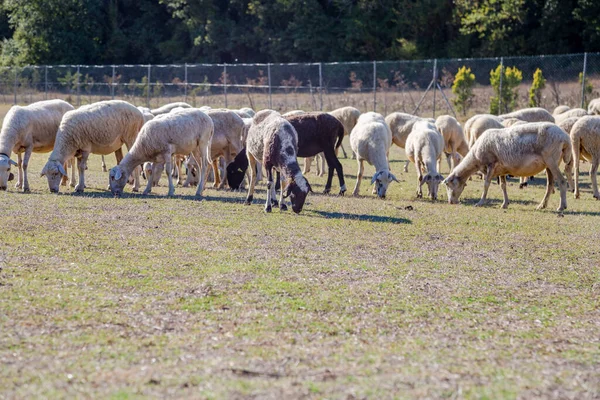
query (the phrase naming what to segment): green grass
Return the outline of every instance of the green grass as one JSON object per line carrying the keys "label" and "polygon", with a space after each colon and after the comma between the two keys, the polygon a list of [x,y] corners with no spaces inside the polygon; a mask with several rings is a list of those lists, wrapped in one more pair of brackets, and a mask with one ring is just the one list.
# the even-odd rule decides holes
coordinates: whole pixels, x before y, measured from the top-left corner
{"label": "green grass", "polygon": [[[488,207],[473,207],[483,186],[477,177],[466,187],[462,205],[448,206],[443,187],[440,202],[415,199],[416,172],[401,173],[404,153],[395,147],[391,154],[393,171],[403,182],[391,184],[386,201],[375,199],[368,184],[373,168],[367,167],[360,198],[310,195],[303,213],[263,213],[264,185],[260,185],[253,206],[242,206],[245,194],[205,189],[206,201],[193,201],[194,188],[177,188],[175,198],[165,198],[166,186],[160,186],[152,197],[132,194],[116,200],[105,191],[107,180],[96,155],[90,158],[86,194],[73,196],[69,187],[60,195],[51,195],[39,173],[48,155],[34,154],[30,168],[31,194],[0,192],[3,221],[0,259],[0,398],[57,398],[70,397],[128,399],[152,397],[209,398],[550,398],[594,398],[600,396],[600,262],[600,204],[592,198],[588,176],[583,177],[582,199],[575,201],[569,193],[565,216],[557,215],[558,192],[551,196],[548,210],[534,210],[543,196],[545,179],[540,174],[533,185],[520,191],[516,179],[509,182],[510,209],[500,210],[501,192],[496,184],[490,188]],[[342,160],[351,193],[357,168],[353,160]],[[308,175],[314,190],[322,191],[325,179]]]}

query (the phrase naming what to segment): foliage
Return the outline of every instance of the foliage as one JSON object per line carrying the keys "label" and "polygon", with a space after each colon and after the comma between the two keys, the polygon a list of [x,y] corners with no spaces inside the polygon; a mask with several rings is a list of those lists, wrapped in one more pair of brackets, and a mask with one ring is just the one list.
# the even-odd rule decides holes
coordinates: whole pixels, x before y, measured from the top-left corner
{"label": "foliage", "polygon": [[534,73],[532,85],[529,92],[529,107],[541,107],[541,95],[542,91],[545,87],[546,83],[546,79],[543,76],[541,69],[538,68]]}
{"label": "foliage", "polygon": [[[494,70],[490,71],[490,83],[495,94],[490,101],[490,114],[496,114],[507,113],[513,110],[517,104],[518,93],[517,89],[522,80],[522,72],[515,67],[504,68],[501,64]],[[500,79],[502,73],[502,80]]]}
{"label": "foliage", "polygon": [[463,113],[465,115],[470,107],[474,96],[473,92],[473,88],[475,84],[475,75],[472,73],[470,68],[463,66],[456,73],[452,87],[452,93],[456,96],[452,100],[458,111]]}

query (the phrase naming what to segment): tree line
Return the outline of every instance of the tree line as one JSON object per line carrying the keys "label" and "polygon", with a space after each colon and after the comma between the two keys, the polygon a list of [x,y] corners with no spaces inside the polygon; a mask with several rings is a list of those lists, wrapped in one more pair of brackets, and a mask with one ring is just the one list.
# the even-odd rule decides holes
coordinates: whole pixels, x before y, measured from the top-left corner
{"label": "tree line", "polygon": [[3,0],[0,10],[0,65],[55,64],[98,64],[200,62],[208,63],[350,61],[502,56],[571,53],[600,51],[600,1],[593,0],[300,0]]}

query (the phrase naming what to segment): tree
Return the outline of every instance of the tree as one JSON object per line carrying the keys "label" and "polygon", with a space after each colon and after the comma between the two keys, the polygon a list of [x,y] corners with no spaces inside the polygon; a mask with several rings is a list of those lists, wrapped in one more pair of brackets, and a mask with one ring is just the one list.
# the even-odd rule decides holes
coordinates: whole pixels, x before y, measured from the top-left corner
{"label": "tree", "polygon": [[[490,83],[496,96],[491,98],[490,107],[490,113],[493,114],[507,113],[511,111],[516,107],[516,103],[518,96],[517,88],[522,80],[522,72],[515,67],[504,68],[501,64],[494,70],[490,71]],[[502,85],[500,85],[501,81],[500,76],[502,75]]]}
{"label": "tree", "polygon": [[545,88],[546,80],[543,76],[541,69],[538,68],[534,73],[532,85],[529,91],[529,107],[541,107],[541,94],[543,89]]}
{"label": "tree", "polygon": [[458,111],[462,112],[465,117],[467,112],[470,107],[474,96],[473,92],[473,88],[475,84],[475,75],[472,73],[470,68],[463,66],[456,73],[452,87],[452,93],[454,93],[455,97],[452,101]]}

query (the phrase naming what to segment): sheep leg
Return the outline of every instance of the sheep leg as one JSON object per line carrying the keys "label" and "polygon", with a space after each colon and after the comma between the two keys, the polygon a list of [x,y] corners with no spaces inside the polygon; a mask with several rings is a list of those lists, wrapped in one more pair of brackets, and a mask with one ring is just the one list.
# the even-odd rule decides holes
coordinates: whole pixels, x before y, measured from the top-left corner
{"label": "sheep leg", "polygon": [[313,157],[307,157],[304,159],[304,163],[303,174],[305,175],[310,172]]}
{"label": "sheep leg", "polygon": [[214,188],[218,188],[219,184],[220,186],[220,181],[218,165],[218,161],[219,157],[215,157],[212,161],[212,167],[214,178],[214,182],[212,186]]}
{"label": "sheep leg", "polygon": [[541,203],[537,206],[537,210],[543,209],[547,207],[548,199],[552,192],[554,183],[554,179],[552,171],[548,167],[546,168],[547,182],[546,191]]}
{"label": "sheep leg", "polygon": [[195,197],[199,199],[202,197],[204,188],[207,180],[208,170],[208,164],[210,148],[209,146],[205,146],[194,149],[191,156],[195,159],[199,169],[200,178],[198,184],[196,192]]}
{"label": "sheep leg", "polygon": [[361,160],[357,159],[358,163],[358,166],[357,179],[355,187],[353,191],[353,196],[358,196],[360,191],[360,186],[362,178],[363,178],[364,168],[363,160]]}
{"label": "sheep leg", "polygon": [[[589,172],[592,184],[593,193],[593,197],[598,200],[600,200],[600,194],[598,190],[597,179],[597,172],[600,160],[596,157],[593,157],[591,165],[590,172]],[[24,161],[24,167],[22,168],[25,168],[25,163]]]}
{"label": "sheep leg", "polygon": [[75,191],[79,193],[83,193],[84,192],[85,184],[85,180],[84,173],[86,169],[87,160],[90,153],[86,151],[82,151],[81,156],[81,157],[77,159],[77,166],[79,174],[79,182],[75,188]]}
{"label": "sheep leg", "polygon": [[251,153],[247,151],[247,156],[249,163],[250,181],[249,181],[247,197],[244,204],[247,205],[251,205],[253,200],[253,195],[257,179],[257,161]]}
{"label": "sheep leg", "polygon": [[329,170],[329,174],[327,184],[324,193],[329,193],[331,187],[333,175],[333,168],[337,173],[338,177],[340,186],[340,190],[339,195],[343,195],[347,190],[345,184],[345,180],[341,163],[335,154],[335,152],[325,151],[323,153],[327,162]]}
{"label": "sheep leg", "polygon": [[172,162],[171,153],[166,153],[168,154],[164,154],[165,170],[165,171],[167,175],[168,183],[168,187],[169,187],[167,196],[170,196],[168,197],[174,196],[175,192],[175,188],[173,183],[172,170]]}
{"label": "sheep leg", "polygon": [[262,163],[257,161],[257,178],[259,182],[262,181],[263,177],[262,171],[263,173]]}
{"label": "sheep leg", "polygon": [[509,201],[507,193],[507,186],[506,175],[500,176],[501,188],[503,192],[503,202],[501,206],[501,208],[505,209],[509,206]]}
{"label": "sheep leg", "polygon": [[273,188],[274,184],[273,179],[273,174],[272,167],[270,166],[266,166],[267,180],[267,197],[265,207],[265,212],[270,213],[272,210],[271,199],[272,201]]}
{"label": "sheep leg", "polygon": [[345,159],[346,157],[347,159],[347,155],[345,150],[343,146],[343,144],[340,144],[339,148],[341,149]]}
{"label": "sheep leg", "polygon": [[[29,160],[31,156],[33,148],[33,146],[26,148],[23,158],[22,162],[22,166],[18,169],[22,168],[23,180],[23,192],[27,193],[31,191],[30,190],[27,173],[28,166]],[[18,161],[20,164],[21,158],[19,153]]]}
{"label": "sheep leg", "polygon": [[102,170],[103,172],[107,172],[107,169],[104,157],[104,155],[101,155],[101,162]]}
{"label": "sheep leg", "polygon": [[228,165],[233,161],[231,158],[231,152],[227,152],[225,156],[223,158],[225,164],[225,168],[223,168],[223,174],[221,182],[219,189],[223,189],[225,185],[227,182],[227,165]]}
{"label": "sheep leg", "polygon": [[580,198],[579,185],[579,176],[580,154],[580,150],[579,146],[575,142],[573,145],[573,151],[574,173],[574,196],[575,200]]}
{"label": "sheep leg", "polygon": [[417,184],[417,188],[416,192],[417,198],[422,198],[423,196],[422,189],[422,185],[425,183],[422,169],[420,165],[420,163],[416,158],[415,161],[415,166],[417,174],[418,179]]}
{"label": "sheep leg", "polygon": [[154,167],[155,169],[158,163],[154,162],[156,163],[153,163],[152,167],[146,174],[147,184],[142,194],[145,195],[150,194],[152,189],[153,185]]}
{"label": "sheep leg", "polygon": [[323,153],[319,153],[317,156],[317,175],[319,176],[323,176],[325,172],[325,159]]}
{"label": "sheep leg", "polygon": [[483,206],[485,203],[487,197],[487,193],[490,185],[491,183],[494,166],[492,165],[488,165],[487,168],[485,176],[484,185],[482,196],[480,200],[476,205],[477,206]]}
{"label": "sheep leg", "polygon": [[406,160],[406,162],[404,166],[404,172],[407,173],[408,171],[408,166],[410,162],[409,160]]}
{"label": "sheep leg", "polygon": [[22,161],[22,157],[21,153],[17,153],[17,167],[18,177],[17,181],[15,185],[15,188],[20,189],[23,187],[23,176]]}
{"label": "sheep leg", "polygon": [[75,187],[77,184],[75,160],[75,158],[71,158],[71,160],[66,163],[65,164],[65,171],[67,168],[67,163],[70,162],[71,170],[71,179],[69,183],[70,188],[71,187]]}
{"label": "sheep leg", "polygon": [[277,174],[277,178],[279,182],[280,190],[280,199],[279,203],[280,211],[287,211],[287,205],[285,204],[284,193],[284,189],[283,185],[281,181],[281,175],[279,171]]}
{"label": "sheep leg", "polygon": [[[451,153],[444,154],[446,155],[446,159],[449,169],[449,171],[452,171],[453,167],[452,164],[452,160],[453,162],[455,151],[453,147]],[[441,172],[441,169],[440,170]]]}

